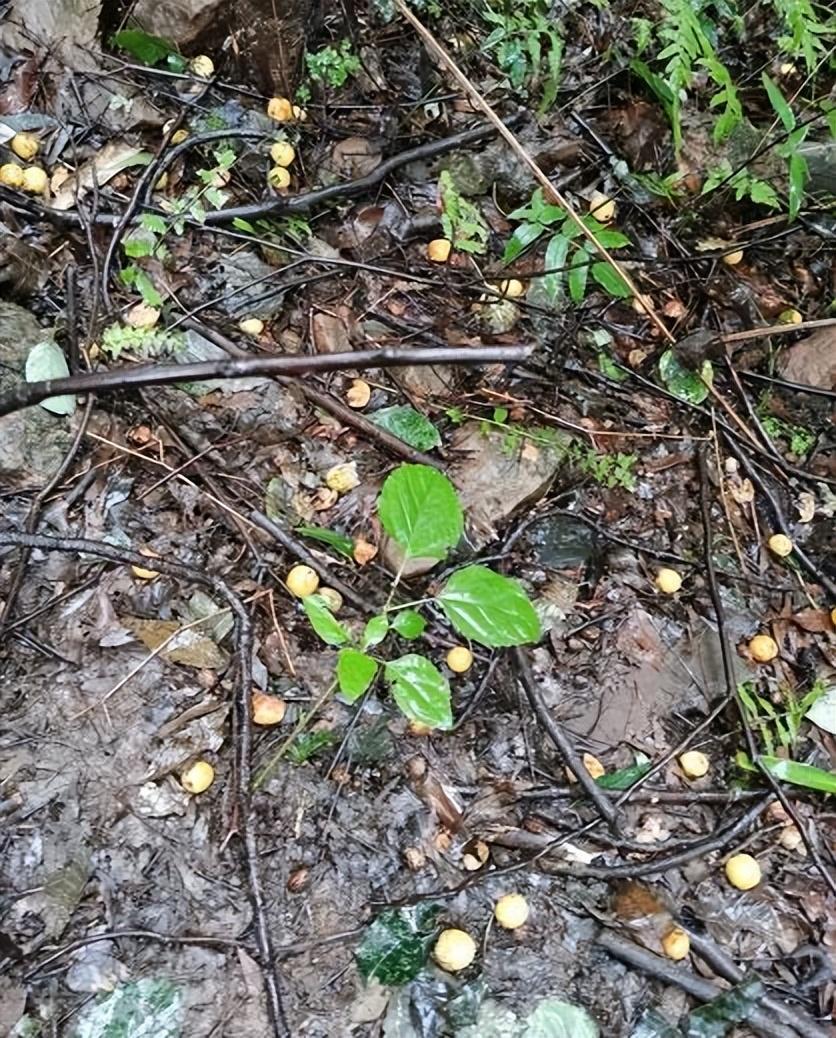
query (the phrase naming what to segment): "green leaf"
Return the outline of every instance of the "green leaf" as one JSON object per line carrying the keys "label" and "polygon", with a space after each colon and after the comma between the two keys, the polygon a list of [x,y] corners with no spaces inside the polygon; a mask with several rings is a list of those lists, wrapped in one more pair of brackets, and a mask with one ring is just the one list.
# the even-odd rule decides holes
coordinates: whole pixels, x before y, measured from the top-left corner
{"label": "green leaf", "polygon": [[339,651],[336,674],[340,692],[349,703],[353,703],[365,693],[371,685],[377,672],[378,663],[365,653],[352,648],[344,648]]}
{"label": "green leaf", "polygon": [[808,168],[805,158],[800,153],[793,153],[790,157],[788,166],[789,184],[789,197],[788,214],[791,221],[797,218],[804,197]]}
{"label": "green leaf", "polygon": [[339,736],[335,732],[328,730],[320,730],[300,733],[293,741],[288,748],[287,757],[293,764],[302,765],[318,753],[339,741]]}
{"label": "green leaf", "polygon": [[541,627],[536,611],[519,583],[480,565],[472,565],[459,570],[451,576],[437,600],[451,624],[463,636],[487,647],[513,646],[536,641],[541,637]]}
{"label": "green leaf", "polygon": [[423,415],[409,405],[398,405],[382,409],[370,415],[371,420],[378,426],[390,432],[406,443],[418,450],[427,451],[442,444],[441,438],[435,426]]}
{"label": "green leaf", "polygon": [[612,358],[603,352],[598,352],[598,363],[599,371],[607,377],[617,382],[623,382],[629,377],[625,371],[618,367]]}
{"label": "green leaf", "polygon": [[571,267],[568,276],[569,291],[571,299],[578,304],[582,302],[586,291],[591,259],[590,253],[583,247],[577,249],[572,259]]}
{"label": "green leaf", "polygon": [[349,638],[349,634],[345,627],[335,618],[328,608],[326,600],[319,595],[311,594],[302,599],[302,606],[315,631],[326,644],[335,646],[344,644]]}
{"label": "green leaf", "polygon": [[[69,377],[69,370],[65,356],[59,346],[52,340],[43,340],[31,348],[27,357],[25,368],[25,381],[31,383]],[[71,415],[76,409],[76,399],[74,395],[62,395],[48,398],[40,402],[40,406],[51,413],[59,415]]]}
{"label": "green leaf", "polygon": [[[338,531],[311,525],[301,525],[295,529],[299,535],[327,544],[346,557],[352,558],[354,545],[352,539]],[[270,484],[268,484],[268,495],[270,490]]]}
{"label": "green leaf", "polygon": [[659,374],[669,392],[676,397],[691,404],[700,404],[708,397],[709,393],[708,387],[700,375],[684,366],[672,349],[664,352],[659,361]]}
{"label": "green leaf", "polygon": [[385,664],[384,671],[387,682],[391,685],[392,695],[403,713],[410,719],[434,728],[449,729],[453,724],[449,685],[443,674],[426,657],[416,654],[408,654]]}
{"label": "green leaf", "polygon": [[621,232],[604,226],[601,230],[597,230],[595,235],[598,243],[607,249],[615,249],[625,247],[631,244],[630,239]]}
{"label": "green leaf", "polygon": [[123,984],[87,1005],[80,1011],[73,1033],[76,1038],[137,1038],[180,1038],[183,1022],[180,990],[168,980],[145,978],[134,982]]}
{"label": "green leaf", "polygon": [[770,184],[762,180],[754,179],[750,182],[749,189],[750,199],[757,204],[762,204],[772,208],[780,208],[781,203],[776,191]]}
{"label": "green leaf", "polygon": [[651,766],[649,760],[628,766],[611,773],[599,776],[595,781],[597,785],[603,789],[614,790],[624,790],[629,788],[649,771]]}
{"label": "green leaf", "polygon": [[526,1020],[526,1026],[520,1038],[598,1038],[600,1032],[597,1025],[587,1013],[581,1008],[554,998],[547,998],[542,1000]]}
{"label": "green leaf", "polygon": [[809,765],[782,758],[766,756],[758,756],[758,762],[776,779],[809,789],[827,793],[836,793],[836,772],[828,771]]}
{"label": "green leaf", "polygon": [[163,306],[163,299],[155,287],[149,275],[144,271],[135,267],[135,275],[133,281],[134,285],[141,295],[144,302],[148,305],[158,309]]}
{"label": "green leaf", "polygon": [[764,993],[763,983],[758,978],[749,978],[737,986],[726,991],[706,1004],[693,1011],[688,1018],[685,1030],[685,1038],[722,1038],[729,1033],[734,1024],[743,1023],[757,1006]]}
{"label": "green leaf", "polygon": [[406,639],[414,639],[420,636],[426,628],[426,622],[420,614],[411,609],[405,609],[395,613],[391,623],[392,628],[402,637]]}
{"label": "green leaf", "polygon": [[629,298],[633,294],[632,290],[617,271],[609,263],[601,262],[595,262],[591,268],[592,276],[605,290],[608,294],[616,298]]}
{"label": "green leaf", "polygon": [[112,38],[112,44],[146,65],[155,66],[167,60],[169,56],[178,56],[176,45],[163,38],[149,34],[139,29],[125,29],[115,34]]}
{"label": "green leaf", "polygon": [[762,73],[762,82],[769,98],[771,104],[786,131],[790,132],[796,127],[796,118],[779,87],[766,73]]}
{"label": "green leaf", "polygon": [[374,980],[384,985],[402,985],[413,979],[423,967],[435,936],[435,920],[439,911],[437,907],[424,902],[408,908],[382,912],[368,927],[355,953],[359,970],[366,982]]}
{"label": "green leaf", "polygon": [[561,296],[565,273],[566,261],[570,244],[570,239],[563,234],[556,234],[550,239],[546,249],[544,261],[544,269],[551,272],[544,275],[542,281],[546,296],[550,304],[554,306]]}
{"label": "green leaf", "polygon": [[384,640],[388,632],[389,626],[389,621],[386,615],[381,614],[370,619],[366,624],[361,642],[362,649],[376,646]]}
{"label": "green leaf", "polygon": [[540,237],[544,231],[544,227],[535,223],[523,223],[516,228],[505,247],[502,258],[504,263],[512,262]]}
{"label": "green leaf", "polygon": [[383,485],[378,502],[379,517],[386,532],[403,550],[405,559],[424,557],[443,559],[449,549],[457,544],[463,532],[464,522],[462,510],[452,483],[442,474],[432,467],[420,465],[401,465],[389,475]]}

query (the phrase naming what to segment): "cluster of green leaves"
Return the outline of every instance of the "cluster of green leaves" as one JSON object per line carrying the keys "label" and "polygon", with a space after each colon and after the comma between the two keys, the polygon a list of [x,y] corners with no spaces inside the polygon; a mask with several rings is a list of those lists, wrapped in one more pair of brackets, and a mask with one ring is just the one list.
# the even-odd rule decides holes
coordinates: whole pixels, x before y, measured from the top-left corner
{"label": "cluster of green leaves", "polygon": [[235,218],[232,222],[233,229],[246,233],[265,242],[273,243],[280,247],[286,237],[297,246],[305,246],[313,235],[313,231],[309,222],[305,217],[294,213],[280,219],[261,219],[251,222],[241,218]]}
{"label": "cluster of green leaves", "polygon": [[733,169],[728,159],[723,159],[707,173],[701,190],[701,194],[707,194],[721,187],[732,190],[737,201],[748,197],[753,203],[780,210],[781,204],[780,197],[772,184],[755,175],[747,168]]}
{"label": "cluster of green leaves", "polygon": [[[339,648],[336,676],[339,691],[348,702],[354,702],[368,691],[381,671],[395,701],[407,718],[434,728],[448,729],[452,724],[451,691],[445,675],[426,657],[414,651],[389,660],[372,653],[392,632],[407,641],[421,637],[427,623],[416,609],[392,607],[371,618],[356,643],[347,627],[332,614],[324,598],[315,594],[303,599],[302,605],[317,635],[328,644]],[[386,478],[377,504],[382,527],[400,549],[404,563],[416,558],[442,560],[462,537],[465,519],[454,488],[446,476],[426,465],[401,465]],[[469,565],[455,571],[435,596],[424,601],[437,604],[454,630],[466,639],[491,648],[517,645],[538,640],[541,632],[538,615],[519,583],[480,565]]]}
{"label": "cluster of green leaves", "polygon": [[446,170],[441,172],[438,183],[438,195],[441,208],[441,221],[445,237],[452,241],[455,248],[461,251],[480,254],[485,252],[489,236],[489,230],[484,218],[476,205],[461,195],[450,172]]}
{"label": "cluster of green leaves", "polygon": [[757,412],[763,429],[772,440],[785,442],[790,452],[798,458],[802,458],[808,454],[815,444],[817,438],[815,433],[812,429],[792,423],[776,416],[765,412],[769,402],[769,394],[764,394],[758,403]]}
{"label": "cluster of green leaves", "polygon": [[492,56],[514,90],[539,95],[538,111],[542,114],[549,110],[555,101],[559,84],[564,45],[559,30],[559,22],[551,15],[549,5],[545,0],[517,0],[516,4],[505,0],[487,0],[482,12],[483,19],[494,28],[482,44],[483,49]]}
{"label": "cluster of green leaves", "polygon": [[796,750],[800,737],[802,724],[806,715],[811,708],[827,691],[823,681],[816,681],[807,693],[798,698],[789,687],[784,690],[782,709],[778,709],[769,699],[759,693],[752,682],[744,682],[739,685],[737,691],[751,725],[758,731],[768,756],[774,757],[778,746],[791,755]]}
{"label": "cluster of green leaves", "polygon": [[105,329],[101,337],[100,346],[103,351],[116,361],[123,352],[128,352],[138,358],[149,359],[175,355],[185,347],[185,337],[182,333],[155,328],[148,329],[134,328],[118,324],[112,324]]}
{"label": "cluster of green leaves", "polygon": [[311,79],[334,89],[342,87],[348,79],[357,74],[362,66],[359,57],[353,52],[350,39],[344,38],[335,46],[330,45],[305,55],[305,62]]}
{"label": "cluster of green leaves", "polygon": [[[580,229],[563,208],[546,202],[542,190],[537,188],[528,204],[513,211],[508,217],[521,221],[506,245],[502,261],[509,264],[537,241],[548,235],[544,261],[544,276],[538,279],[549,303],[554,306],[562,297],[565,281],[568,281],[569,296],[573,302],[580,303],[586,294],[589,274],[610,295],[616,298],[629,298],[632,294],[631,289],[609,263],[594,260],[592,248]],[[581,218],[584,224],[595,236],[601,245],[610,250],[621,248],[630,244],[629,238],[621,232],[600,223],[590,213]]]}
{"label": "cluster of green leaves", "polygon": [[754,976],[719,995],[704,1005],[694,1010],[675,1027],[667,1019],[654,1009],[649,1009],[644,1012],[637,1026],[631,1033],[630,1038],[682,1038],[683,1034],[690,1038],[722,1038],[733,1031],[735,1024],[744,1023],[758,1005],[764,994],[763,983]]}
{"label": "cluster of green leaves", "polygon": [[812,73],[829,48],[828,37],[832,42],[833,26],[820,18],[810,0],[772,0],[772,5],[780,18],[785,32],[778,39],[778,46],[781,51],[791,56],[803,59],[808,72]]}

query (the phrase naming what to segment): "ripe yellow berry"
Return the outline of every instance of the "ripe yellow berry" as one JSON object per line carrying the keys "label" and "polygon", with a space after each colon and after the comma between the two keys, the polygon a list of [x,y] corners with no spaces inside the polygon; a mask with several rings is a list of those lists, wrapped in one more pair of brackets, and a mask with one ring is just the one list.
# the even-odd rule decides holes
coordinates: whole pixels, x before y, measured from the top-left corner
{"label": "ripe yellow berry", "polygon": [[708,757],[700,751],[687,751],[678,757],[678,762],[683,772],[687,778],[700,778],[707,774],[710,765]]}
{"label": "ripe yellow berry", "polygon": [[173,145],[178,145],[184,142],[188,138],[189,134],[188,130],[181,128],[173,132],[170,142]]}
{"label": "ripe yellow berry", "polygon": [[20,188],[23,184],[23,171],[22,167],[15,163],[7,163],[0,166],[0,182],[5,186],[12,188]]}
{"label": "ripe yellow berry", "polygon": [[614,218],[616,210],[616,203],[607,195],[601,192],[595,191],[590,198],[588,209],[590,214],[599,222],[603,224],[610,223]]}
{"label": "ripe yellow berry", "polygon": [[780,313],[778,319],[780,324],[793,325],[799,324],[803,322],[803,316],[796,308],[788,308]]}
{"label": "ripe yellow berry", "polygon": [[474,960],[476,953],[476,943],[470,935],[460,929],[446,929],[440,934],[434,947],[433,954],[436,961],[441,968],[449,972],[456,972],[467,968]]}
{"label": "ripe yellow berry", "polygon": [[662,940],[662,946],[666,955],[673,960],[678,961],[687,957],[690,950],[690,940],[688,935],[685,931],[678,927],[674,927],[666,933]]}
{"label": "ripe yellow berry", "polygon": [[774,639],[767,635],[755,635],[748,644],[749,652],[753,659],[758,662],[763,663],[769,662],[777,657],[778,653],[778,646]]}
{"label": "ripe yellow berry", "polygon": [[369,402],[371,394],[371,388],[368,383],[361,379],[355,379],[351,383],[345,395],[346,403],[354,409],[361,409],[366,406]]}
{"label": "ripe yellow berry", "polygon": [[48,178],[46,172],[41,168],[32,166],[23,169],[22,189],[29,193],[42,195],[46,193],[48,188]]}
{"label": "ripe yellow berry", "polygon": [[793,552],[793,544],[789,537],[783,534],[773,534],[768,541],[768,547],[774,554],[782,558],[788,557]]}
{"label": "ripe yellow berry", "polygon": [[26,133],[17,133],[11,140],[9,145],[14,154],[26,162],[31,161],[39,151],[39,143],[37,139],[34,135]]}
{"label": "ripe yellow berry", "polygon": [[756,859],[744,852],[733,856],[725,864],[725,874],[730,884],[739,890],[750,890],[759,884],[762,878],[761,869]]}
{"label": "ripe yellow berry", "polygon": [[[597,779],[606,773],[606,769],[600,760],[589,752],[582,755],[582,762],[585,769],[593,779]],[[568,766],[565,770],[568,781],[572,784],[577,782],[577,778],[573,771]]]}
{"label": "ripe yellow berry", "polygon": [[296,565],[289,572],[286,578],[286,585],[288,589],[295,597],[303,598],[315,592],[319,585],[319,577],[313,569],[306,565]]}
{"label": "ripe yellow berry", "polygon": [[307,110],[295,104],[292,107],[292,119],[299,122],[305,122],[308,118]]}
{"label": "ripe yellow berry", "polygon": [[446,263],[449,258],[452,248],[452,244],[450,240],[442,238],[430,241],[427,246],[427,257],[431,262],[440,263]]}
{"label": "ripe yellow berry", "polygon": [[830,610],[830,619],[833,626],[836,627],[836,606]]}
{"label": "ripe yellow berry", "polygon": [[267,113],[268,117],[278,122],[284,122],[289,121],[294,118],[293,106],[287,98],[279,97],[272,97],[268,103],[267,108]]}
{"label": "ripe yellow berry", "polygon": [[258,337],[264,332],[264,322],[257,318],[245,318],[240,321],[238,325],[239,329],[242,333],[252,337]]}
{"label": "ripe yellow berry", "polygon": [[518,893],[512,893],[503,896],[497,901],[494,912],[497,923],[504,928],[510,930],[519,928],[527,921],[530,910],[528,903],[524,896]]}
{"label": "ripe yellow berry", "polygon": [[282,166],[273,166],[268,173],[268,183],[276,190],[282,190],[288,188],[291,182],[291,176],[288,170]]}
{"label": "ripe yellow berry", "polygon": [[181,784],[186,791],[195,795],[202,793],[212,785],[215,774],[213,766],[205,760],[199,760],[190,766],[180,777]]}
{"label": "ripe yellow berry", "polygon": [[325,602],[329,610],[335,614],[339,612],[343,605],[343,596],[337,591],[329,587],[324,587],[319,589],[318,593]]}
{"label": "ripe yellow berry", "polygon": [[744,252],[740,249],[727,253],[722,257],[723,261],[726,265],[733,266],[740,264],[744,257]]}
{"label": "ripe yellow berry", "polygon": [[[163,191],[168,185],[168,174],[163,172],[157,179],[154,185],[154,190],[159,191]],[[55,189],[53,183],[53,191]]]}
{"label": "ripe yellow berry", "polygon": [[189,70],[196,76],[207,79],[212,77],[215,70],[214,63],[210,57],[206,55],[198,55],[189,62]]}
{"label": "ripe yellow berry", "polygon": [[253,723],[260,726],[270,726],[280,723],[284,718],[286,711],[286,705],[284,700],[278,697],[266,694],[259,691],[253,691],[251,698],[251,710]]}
{"label": "ripe yellow berry", "polygon": [[272,145],[269,153],[274,165],[281,167],[287,167],[292,164],[295,158],[295,150],[289,142],[285,141],[278,141]]}
{"label": "ripe yellow berry", "polygon": [[511,299],[518,298],[524,295],[525,291],[525,286],[519,279],[509,279],[501,282],[498,286],[498,290],[502,296]]}
{"label": "ripe yellow berry", "polygon": [[466,646],[456,646],[449,650],[446,657],[446,662],[449,669],[455,673],[463,673],[471,668],[473,661],[473,654]]}
{"label": "ripe yellow berry", "polygon": [[654,582],[658,590],[666,594],[674,594],[680,590],[682,585],[682,577],[676,570],[669,568],[661,568],[657,573]]}

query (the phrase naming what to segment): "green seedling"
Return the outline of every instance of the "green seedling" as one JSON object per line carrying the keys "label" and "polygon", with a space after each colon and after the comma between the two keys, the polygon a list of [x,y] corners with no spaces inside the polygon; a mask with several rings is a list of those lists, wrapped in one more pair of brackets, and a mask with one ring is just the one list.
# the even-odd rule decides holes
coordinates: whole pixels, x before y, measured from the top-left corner
{"label": "green seedling", "polygon": [[482,11],[482,17],[493,29],[482,44],[483,49],[492,56],[516,93],[528,93],[539,98],[538,111],[542,114],[551,108],[556,98],[559,84],[564,45],[560,32],[560,22],[553,17],[549,5],[543,0],[519,0],[512,4],[506,0],[488,0]]}
{"label": "green seedling", "polygon": [[311,79],[334,89],[342,87],[348,79],[357,74],[362,66],[359,57],[353,53],[350,40],[342,39],[337,46],[327,46],[317,51],[306,54],[305,61]]}

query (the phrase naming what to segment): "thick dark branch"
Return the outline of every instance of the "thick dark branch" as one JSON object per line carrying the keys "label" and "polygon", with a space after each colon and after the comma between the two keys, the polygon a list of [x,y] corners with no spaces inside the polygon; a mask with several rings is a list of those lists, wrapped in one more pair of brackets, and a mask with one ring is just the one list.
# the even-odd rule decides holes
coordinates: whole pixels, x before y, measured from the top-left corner
{"label": "thick dark branch", "polygon": [[531,355],[533,346],[486,346],[469,348],[422,348],[400,349],[390,347],[310,356],[292,356],[221,359],[217,361],[167,365],[148,364],[26,384],[22,383],[9,393],[0,397],[0,416],[31,406],[52,396],[91,392],[112,392],[120,389],[217,379],[229,379],[259,375],[297,377],[308,374],[345,370],[363,370],[371,368],[445,364],[478,365],[493,363],[518,363]]}

